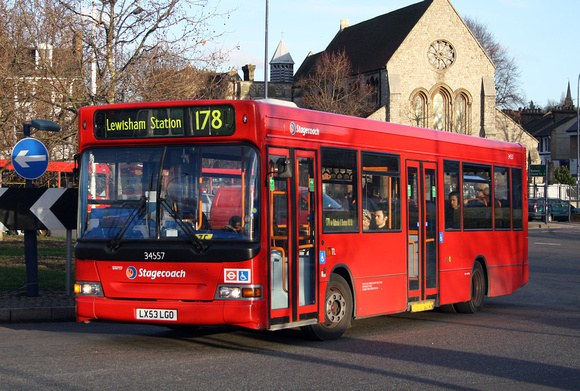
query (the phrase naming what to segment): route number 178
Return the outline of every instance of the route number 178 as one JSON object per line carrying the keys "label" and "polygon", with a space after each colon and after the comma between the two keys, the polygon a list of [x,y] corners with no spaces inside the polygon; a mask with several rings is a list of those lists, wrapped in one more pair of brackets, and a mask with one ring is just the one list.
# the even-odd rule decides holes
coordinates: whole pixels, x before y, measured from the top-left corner
{"label": "route number 178", "polygon": [[200,110],[195,112],[195,122],[196,130],[205,130],[209,122],[211,121],[211,128],[215,129],[219,129],[222,127],[223,123],[221,116],[221,111],[217,110]]}

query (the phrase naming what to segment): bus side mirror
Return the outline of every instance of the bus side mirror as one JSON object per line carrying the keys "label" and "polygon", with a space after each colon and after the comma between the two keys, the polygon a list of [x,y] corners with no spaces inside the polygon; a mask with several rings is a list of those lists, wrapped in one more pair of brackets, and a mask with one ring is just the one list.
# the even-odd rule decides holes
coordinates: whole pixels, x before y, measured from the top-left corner
{"label": "bus side mirror", "polygon": [[279,158],[276,163],[278,176],[280,178],[291,178],[293,175],[292,171],[292,167],[290,159],[286,158]]}

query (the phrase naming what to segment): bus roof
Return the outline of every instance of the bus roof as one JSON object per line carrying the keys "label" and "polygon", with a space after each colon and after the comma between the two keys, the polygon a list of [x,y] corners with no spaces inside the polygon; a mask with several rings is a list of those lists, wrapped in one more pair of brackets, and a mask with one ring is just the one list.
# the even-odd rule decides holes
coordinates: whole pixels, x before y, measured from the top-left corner
{"label": "bus roof", "polygon": [[[214,137],[195,137],[201,141],[221,141],[232,138],[252,141],[259,145],[267,138],[278,139],[282,142],[307,144],[321,142],[328,146],[386,150],[397,152],[413,152],[435,155],[443,154],[447,158],[457,157],[463,159],[468,155],[477,160],[478,153],[484,150],[493,150],[495,154],[500,153],[505,154],[497,157],[497,161],[518,160],[512,162],[519,165],[525,164],[526,154],[524,145],[474,136],[414,127],[387,122],[291,107],[268,101],[234,100],[211,100],[207,101],[173,101],[132,103],[85,107],[81,109],[80,121],[92,120],[95,110],[173,107],[203,105],[209,106],[218,105],[233,105],[236,113],[236,133],[232,136]],[[100,144],[102,140],[96,140],[92,132],[92,125],[80,124],[80,128],[87,127],[86,131],[80,131],[81,148],[89,144]],[[267,126],[255,128],[253,119],[261,115],[264,119],[255,125],[264,124]],[[116,140],[120,144],[134,143],[134,139]],[[172,138],[171,142],[183,142],[183,138]]]}

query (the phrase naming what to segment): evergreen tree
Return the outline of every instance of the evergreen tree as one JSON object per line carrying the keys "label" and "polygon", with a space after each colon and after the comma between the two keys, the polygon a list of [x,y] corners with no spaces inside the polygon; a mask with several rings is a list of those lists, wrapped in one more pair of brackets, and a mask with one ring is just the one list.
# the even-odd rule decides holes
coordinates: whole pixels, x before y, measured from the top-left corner
{"label": "evergreen tree", "polygon": [[569,170],[568,167],[564,166],[559,166],[555,171],[555,182],[557,183],[571,185],[573,186],[576,185],[576,179],[571,175]]}

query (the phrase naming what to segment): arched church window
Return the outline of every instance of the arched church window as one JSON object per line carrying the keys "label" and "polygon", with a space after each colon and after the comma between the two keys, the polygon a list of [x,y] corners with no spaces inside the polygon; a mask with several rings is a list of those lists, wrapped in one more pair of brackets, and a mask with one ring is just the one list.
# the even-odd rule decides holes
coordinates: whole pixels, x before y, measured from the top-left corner
{"label": "arched church window", "polygon": [[433,98],[433,129],[442,131],[445,130],[445,100],[441,92],[437,92]]}
{"label": "arched church window", "polygon": [[378,104],[379,100],[379,96],[378,79],[374,77],[372,77],[366,80],[366,93],[371,97],[371,101],[375,104]]}
{"label": "arched church window", "polygon": [[419,127],[426,127],[425,121],[426,115],[426,99],[423,94],[419,93],[415,97],[413,101],[413,108],[412,106],[413,114],[413,125]]}
{"label": "arched church window", "polygon": [[455,132],[462,134],[467,134],[467,101],[466,97],[462,94],[457,96],[455,104]]}

